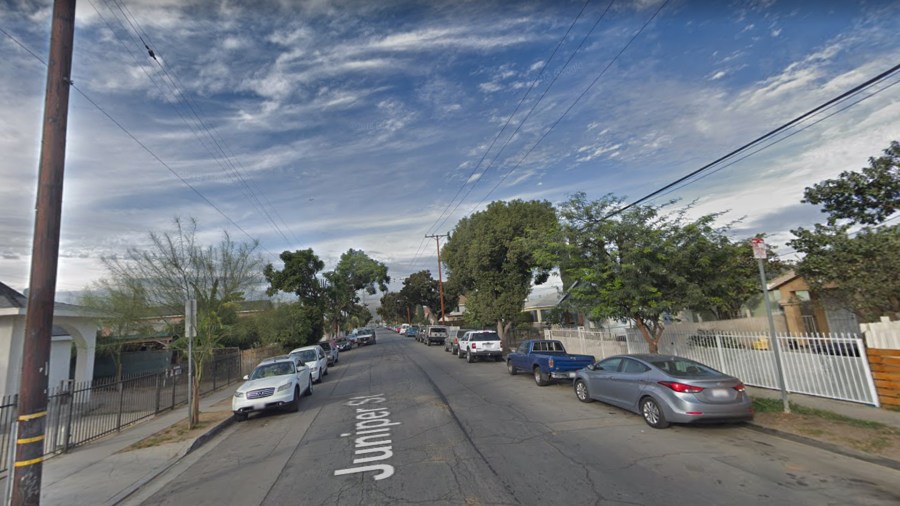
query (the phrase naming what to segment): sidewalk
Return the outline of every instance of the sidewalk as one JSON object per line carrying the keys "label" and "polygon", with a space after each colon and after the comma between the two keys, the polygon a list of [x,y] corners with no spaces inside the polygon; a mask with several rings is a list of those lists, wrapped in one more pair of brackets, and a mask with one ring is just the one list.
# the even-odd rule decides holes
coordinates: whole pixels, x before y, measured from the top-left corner
{"label": "sidewalk", "polygon": [[[41,504],[46,506],[65,505],[115,505],[163,472],[180,459],[231,423],[230,417],[219,423],[211,425],[204,434],[195,439],[118,453],[129,446],[173,425],[187,417],[187,406],[182,407],[100,440],[75,449],[69,453],[58,455],[43,462]],[[234,388],[224,388],[201,399],[201,412],[211,411],[212,406],[233,396]],[[0,480],[0,490],[6,490],[6,477]]]}

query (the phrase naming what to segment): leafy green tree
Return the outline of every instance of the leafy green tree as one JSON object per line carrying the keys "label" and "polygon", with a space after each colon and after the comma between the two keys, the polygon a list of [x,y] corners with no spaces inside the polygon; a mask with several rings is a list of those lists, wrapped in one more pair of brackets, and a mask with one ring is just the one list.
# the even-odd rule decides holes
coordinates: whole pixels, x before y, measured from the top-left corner
{"label": "leafy green tree", "polygon": [[279,291],[298,294],[300,304],[308,308],[317,308],[321,313],[331,334],[336,335],[352,317],[357,321],[363,320],[367,322],[371,317],[366,307],[364,313],[357,307],[359,300],[357,293],[364,290],[367,294],[375,294],[378,290],[387,291],[387,285],[390,281],[385,264],[372,259],[362,251],[351,249],[343,254],[334,270],[322,273],[320,278],[319,273],[324,267],[324,263],[310,249],[292,252],[284,252],[280,255],[285,267],[279,271],[270,264],[265,267],[263,274],[269,283],[268,294],[272,295]]}
{"label": "leafy green tree", "polygon": [[388,292],[383,295],[380,301],[381,303],[377,311],[385,322],[405,322],[407,319],[407,308],[411,306],[399,292]]}
{"label": "leafy green tree", "polygon": [[129,337],[145,336],[156,333],[148,318],[151,314],[151,303],[143,283],[127,279],[108,279],[104,278],[96,282],[82,293],[79,304],[86,312],[97,318],[101,328],[98,332],[96,353],[112,357],[116,370],[116,379],[122,379],[122,368],[121,353],[126,346]]}
{"label": "leafy green tree", "polygon": [[522,309],[533,283],[540,284],[546,281],[553,266],[548,257],[540,258],[534,254],[538,248],[557,227],[557,219],[555,211],[549,202],[515,200],[510,202],[494,201],[483,211],[461,220],[444,246],[442,257],[448,268],[448,278],[465,293],[467,300],[466,307],[469,321],[491,322],[496,326],[505,350],[509,350],[509,332]]}
{"label": "leafy green tree", "polygon": [[829,214],[825,224],[816,224],[812,230],[801,227],[791,231],[797,237],[788,244],[804,255],[796,270],[806,279],[812,289],[826,291],[838,302],[853,310],[862,321],[874,321],[883,315],[900,313],[900,233],[900,225],[886,225],[900,207],[900,143],[893,141],[882,157],[869,159],[869,165],[859,172],[845,171],[836,179],[829,179],[805,189],[803,202],[822,205],[822,212]]}
{"label": "leafy green tree", "polygon": [[280,304],[250,316],[242,318],[234,325],[230,327],[223,342],[244,349],[253,347],[273,345],[280,346],[286,350],[317,342],[323,333],[323,320],[321,311],[315,307],[305,306],[298,302]]}
{"label": "leafy green tree", "polygon": [[293,251],[283,251],[279,257],[285,266],[281,271],[275,270],[272,264],[267,264],[262,272],[269,285],[266,293],[271,297],[279,291],[296,294],[302,303],[308,305],[318,305],[321,294],[321,282],[317,274],[324,269],[324,262],[319,259],[311,249]]}
{"label": "leafy green tree", "polygon": [[712,309],[730,313],[754,291],[755,270],[749,260],[752,256],[748,242],[734,243],[726,237],[729,226],[717,227],[713,224],[719,216],[713,213],[690,221],[686,215],[689,208],[665,215],[658,206],[638,206],[612,217],[606,217],[621,205],[622,199],[609,195],[591,203],[582,192],[573,196],[561,209],[563,239],[554,244],[563,271],[570,280],[569,301],[597,322],[610,318],[633,320],[653,353],[657,351],[659,341],[664,331],[664,316],[685,309]]}
{"label": "leafy green tree", "polygon": [[884,156],[877,158],[869,158],[869,166],[862,168],[860,172],[844,171],[835,179],[828,179],[805,189],[803,202],[822,206],[822,212],[829,214],[827,222],[830,226],[837,224],[839,220],[846,220],[851,223],[863,225],[876,225],[883,222],[900,209],[900,143],[893,141],[888,148],[884,150]]}
{"label": "leafy green tree", "polygon": [[352,315],[357,321],[364,320],[363,325],[371,319],[371,315],[366,307],[362,312],[356,306],[360,300],[357,292],[364,291],[370,295],[374,295],[379,290],[386,292],[390,278],[387,273],[386,265],[373,259],[360,250],[350,249],[342,255],[334,271],[324,274],[327,281],[326,298],[326,318],[329,322],[332,334],[336,335],[344,326]]}

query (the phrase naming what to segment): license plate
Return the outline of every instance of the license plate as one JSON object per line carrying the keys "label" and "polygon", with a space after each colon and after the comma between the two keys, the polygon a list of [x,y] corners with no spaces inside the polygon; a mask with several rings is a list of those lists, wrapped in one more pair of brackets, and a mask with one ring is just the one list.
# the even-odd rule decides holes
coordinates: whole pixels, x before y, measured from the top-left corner
{"label": "license plate", "polygon": [[717,398],[725,398],[729,396],[728,390],[726,389],[720,388],[716,388],[711,390],[711,393],[712,397]]}

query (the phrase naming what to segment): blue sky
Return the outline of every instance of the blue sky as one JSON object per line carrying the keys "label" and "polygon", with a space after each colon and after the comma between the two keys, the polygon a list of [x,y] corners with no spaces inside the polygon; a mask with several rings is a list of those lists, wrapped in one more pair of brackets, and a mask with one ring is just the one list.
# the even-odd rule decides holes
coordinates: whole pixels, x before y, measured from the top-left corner
{"label": "blue sky", "polygon": [[[99,258],[147,243],[147,231],[169,230],[174,216],[197,218],[202,240],[215,241],[227,229],[236,240],[260,239],[262,253],[273,263],[280,251],[312,247],[331,267],[342,252],[354,247],[389,265],[395,290],[404,276],[424,268],[437,272],[434,242],[423,235],[447,232],[462,217],[497,199],[545,199],[558,203],[577,190],[596,198],[611,192],[633,201],[900,62],[900,5],[896,2],[723,1],[591,0],[575,23],[585,1],[459,2],[227,2],[167,0],[81,0],[78,4],[72,77],[77,87],[151,151],[152,155],[75,90],[71,96],[58,291],[78,290],[104,274]],[[803,188],[848,169],[858,169],[900,135],[900,85],[886,89],[757,154],[664,196],[696,202],[696,212],[728,211],[723,220],[744,219],[734,230],[737,239],[765,231],[783,253],[790,229],[822,221],[815,207],[800,204]],[[19,290],[27,286],[46,68],[8,36],[46,60],[52,2],[0,0],[0,54],[0,280]],[[571,31],[548,64],[547,60],[571,26]],[[144,41],[155,51],[157,62],[148,56]],[[898,75],[865,95],[898,81]],[[214,208],[178,178],[196,188]]]}

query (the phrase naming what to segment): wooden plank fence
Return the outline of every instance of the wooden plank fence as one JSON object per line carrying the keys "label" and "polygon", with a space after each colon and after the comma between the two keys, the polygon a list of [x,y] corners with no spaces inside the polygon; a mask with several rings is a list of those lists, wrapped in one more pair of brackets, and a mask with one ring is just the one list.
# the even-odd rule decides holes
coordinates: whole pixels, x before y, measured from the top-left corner
{"label": "wooden plank fence", "polygon": [[900,407],[900,350],[896,349],[882,349],[868,348],[867,353],[868,359],[872,373],[881,406],[889,406]]}

